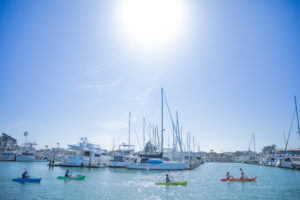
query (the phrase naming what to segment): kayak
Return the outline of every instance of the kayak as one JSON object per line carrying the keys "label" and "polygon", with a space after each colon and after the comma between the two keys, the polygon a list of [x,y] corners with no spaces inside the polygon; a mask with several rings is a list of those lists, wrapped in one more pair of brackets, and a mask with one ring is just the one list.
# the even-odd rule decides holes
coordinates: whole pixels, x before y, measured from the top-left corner
{"label": "kayak", "polygon": [[75,176],[72,176],[68,177],[62,176],[58,176],[57,179],[72,180],[84,180],[85,178],[85,176],[79,175]]}
{"label": "kayak", "polygon": [[21,182],[40,182],[41,180],[41,178],[14,178],[16,179],[12,179],[12,181]]}
{"label": "kayak", "polygon": [[256,177],[251,177],[253,178],[243,178],[245,179],[231,178],[230,179],[224,178],[220,179],[220,181],[255,181],[256,179]]}
{"label": "kayak", "polygon": [[156,185],[160,185],[175,186],[179,185],[186,186],[187,185],[187,181],[176,181],[174,182],[167,182],[169,183],[165,182],[159,182],[155,183]]}

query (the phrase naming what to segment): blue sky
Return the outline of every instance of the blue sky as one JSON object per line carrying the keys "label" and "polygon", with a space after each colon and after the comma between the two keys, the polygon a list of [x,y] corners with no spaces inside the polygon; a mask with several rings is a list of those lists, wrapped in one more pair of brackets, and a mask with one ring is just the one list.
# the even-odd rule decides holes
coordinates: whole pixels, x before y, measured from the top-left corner
{"label": "blue sky", "polygon": [[[283,146],[283,131],[287,134],[292,118],[294,106],[293,96],[298,96],[298,108],[300,99],[300,4],[296,1],[277,0],[273,1],[242,1],[233,0],[199,1],[193,0],[155,1],[143,0],[144,4],[137,4],[134,0],[126,2],[119,0],[109,1],[34,1],[0,0],[0,130],[17,138],[20,142],[24,141],[23,132],[28,130],[31,140],[36,140],[40,147],[46,145],[55,146],[58,141],[63,147],[78,142],[80,137],[84,136],[108,149],[112,148],[113,138],[117,144],[127,141],[128,129],[128,111],[132,112],[139,138],[142,139],[142,117],[146,118],[147,122],[160,124],[160,88],[164,87],[172,111],[178,110],[180,122],[184,132],[190,131],[202,150],[230,151],[239,150],[247,150],[250,142],[251,134],[255,133],[256,147],[259,151],[263,146],[274,144]],[[300,141],[294,124],[289,147],[300,147]],[[166,119],[166,140],[171,130],[170,120]],[[138,146],[134,130],[132,130],[132,141]]]}

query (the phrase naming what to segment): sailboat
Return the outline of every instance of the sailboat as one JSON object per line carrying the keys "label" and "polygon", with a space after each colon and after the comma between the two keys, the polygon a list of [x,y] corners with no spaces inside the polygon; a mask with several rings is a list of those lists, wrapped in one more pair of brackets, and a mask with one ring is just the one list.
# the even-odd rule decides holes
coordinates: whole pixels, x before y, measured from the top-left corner
{"label": "sailboat", "polygon": [[152,170],[183,170],[187,168],[188,168],[188,164],[183,161],[176,161],[169,159],[168,158],[164,156],[164,127],[163,115],[164,101],[164,91],[162,87],[161,89],[161,125],[160,152],[155,154],[145,155],[147,154],[140,155],[134,159],[135,160],[126,167],[129,169]]}
{"label": "sailboat", "polygon": [[293,113],[292,121],[289,132],[287,140],[285,142],[285,154],[283,158],[278,158],[276,165],[277,167],[293,169],[300,169],[300,158],[298,157],[294,157],[290,155],[287,154],[287,148],[293,124],[295,115],[296,115],[297,125],[297,133],[299,136],[300,138],[300,129],[298,112],[297,105],[296,96],[294,96],[295,106],[294,115]]}

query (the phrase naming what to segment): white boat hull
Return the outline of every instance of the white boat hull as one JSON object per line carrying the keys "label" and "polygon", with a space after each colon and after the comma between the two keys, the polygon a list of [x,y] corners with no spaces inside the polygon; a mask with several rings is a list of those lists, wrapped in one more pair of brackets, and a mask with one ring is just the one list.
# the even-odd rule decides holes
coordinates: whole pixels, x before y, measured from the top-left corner
{"label": "white boat hull", "polygon": [[16,160],[16,156],[14,155],[0,155],[0,161],[15,161]]}
{"label": "white boat hull", "polygon": [[149,170],[183,170],[187,168],[188,167],[186,163],[162,163],[158,164],[140,163],[132,163],[127,166],[128,169],[132,169]]}
{"label": "white boat hull", "polygon": [[292,163],[291,162],[287,162],[282,160],[278,160],[280,161],[277,161],[276,166],[277,167],[291,169],[292,167]]}
{"label": "white boat hull", "polygon": [[129,163],[128,162],[114,161],[109,161],[109,165],[108,166],[112,168],[126,168],[127,167]]}
{"label": "white boat hull", "polygon": [[91,167],[100,168],[105,167],[105,166],[107,162],[107,156],[97,157],[98,158],[93,157],[93,158],[85,156],[77,155],[69,155],[62,161],[57,164],[61,166],[65,166],[84,167]]}
{"label": "white boat hull", "polygon": [[33,156],[27,156],[21,155],[17,155],[16,157],[16,161],[19,162],[45,162],[48,160],[44,159],[37,159]]}

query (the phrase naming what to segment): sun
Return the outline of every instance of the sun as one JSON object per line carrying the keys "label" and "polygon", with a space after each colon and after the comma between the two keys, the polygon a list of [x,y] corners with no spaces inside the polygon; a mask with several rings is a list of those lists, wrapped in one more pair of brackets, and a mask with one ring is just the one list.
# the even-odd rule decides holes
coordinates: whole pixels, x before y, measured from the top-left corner
{"label": "sun", "polygon": [[158,50],[162,48],[166,48],[171,46],[178,42],[183,36],[187,28],[188,16],[188,9],[185,1],[181,0],[120,0],[116,2],[114,9],[114,21],[119,38],[128,45],[144,49],[153,50]]}

